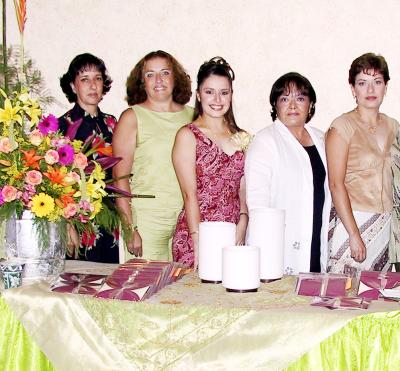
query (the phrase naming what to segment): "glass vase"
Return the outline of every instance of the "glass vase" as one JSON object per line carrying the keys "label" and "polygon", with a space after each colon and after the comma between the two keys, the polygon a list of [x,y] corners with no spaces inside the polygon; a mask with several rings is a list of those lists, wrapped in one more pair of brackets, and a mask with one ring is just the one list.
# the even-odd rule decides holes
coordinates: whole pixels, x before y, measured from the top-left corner
{"label": "glass vase", "polygon": [[6,221],[5,232],[5,248],[7,259],[24,265],[23,276],[23,282],[33,282],[45,279],[51,279],[57,276],[64,270],[65,260],[65,244],[61,237],[62,236],[61,225],[56,223],[48,222],[45,229],[45,234],[39,235],[37,226],[34,223],[33,216],[30,211],[24,211],[20,220],[14,216]]}

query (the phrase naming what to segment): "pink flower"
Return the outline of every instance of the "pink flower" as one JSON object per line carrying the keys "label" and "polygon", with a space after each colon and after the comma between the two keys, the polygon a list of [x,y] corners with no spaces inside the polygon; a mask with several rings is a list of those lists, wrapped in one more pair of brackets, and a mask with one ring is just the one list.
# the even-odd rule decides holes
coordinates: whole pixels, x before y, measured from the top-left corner
{"label": "pink flower", "polygon": [[24,187],[26,191],[32,193],[30,194],[35,194],[36,192],[36,190],[34,186],[29,184],[25,184],[25,186]]}
{"label": "pink flower", "polygon": [[77,183],[81,180],[80,179],[79,175],[75,172],[70,172],[65,176],[64,181],[67,185],[74,185],[72,184]]}
{"label": "pink flower", "polygon": [[44,158],[46,163],[50,165],[57,163],[59,160],[59,155],[57,151],[53,150],[48,150],[45,155]]}
{"label": "pink flower", "polygon": [[70,174],[73,180],[74,178],[75,182],[78,182],[76,183],[80,182],[80,175],[73,171]]}
{"label": "pink flower", "polygon": [[31,204],[31,199],[33,195],[30,192],[26,191],[24,193],[23,191],[21,198],[23,202],[26,207],[30,208]]}
{"label": "pink flower", "polygon": [[4,137],[0,139],[0,152],[6,153],[10,153],[12,151],[11,144],[11,143],[8,137]]}
{"label": "pink flower", "polygon": [[80,214],[78,217],[78,219],[81,221],[79,222],[86,223],[87,223],[89,219],[89,218]]}
{"label": "pink flower", "polygon": [[79,153],[75,155],[74,160],[74,166],[78,168],[79,169],[85,169],[88,163],[87,161],[87,157],[82,153]]}
{"label": "pink flower", "polygon": [[53,138],[51,141],[51,146],[54,147],[59,148],[66,144],[70,143],[70,141],[66,138]]}
{"label": "pink flower", "polygon": [[40,184],[42,181],[42,175],[39,171],[33,170],[26,172],[25,180],[26,182],[27,183],[35,186]]}
{"label": "pink flower", "polygon": [[72,146],[67,144],[59,148],[58,152],[59,158],[59,162],[63,165],[67,166],[72,164],[74,159],[74,150]]}
{"label": "pink flower", "polygon": [[0,206],[4,204],[5,201],[4,200],[2,194],[2,190],[0,187]]}
{"label": "pink flower", "polygon": [[64,217],[66,218],[70,218],[74,216],[78,211],[78,208],[76,204],[71,203],[67,205],[64,210]]}
{"label": "pink flower", "polygon": [[106,125],[110,128],[112,129],[110,130],[114,130],[114,129],[116,125],[116,119],[115,121],[114,117],[108,117],[106,120]]}
{"label": "pink flower", "polygon": [[17,190],[16,188],[12,186],[7,185],[5,186],[4,186],[1,192],[2,194],[3,200],[6,202],[10,202],[16,199],[17,197]]}
{"label": "pink flower", "polygon": [[58,119],[53,115],[51,114],[46,117],[43,117],[41,121],[39,122],[38,127],[39,131],[44,135],[48,135],[50,133],[55,132],[59,129],[58,123]]}
{"label": "pink flower", "polygon": [[79,205],[82,210],[87,211],[93,212],[93,208],[89,201],[80,201]]}
{"label": "pink flower", "polygon": [[42,143],[43,139],[43,135],[42,134],[39,130],[35,129],[29,134],[29,138],[31,143],[36,146],[38,146]]}

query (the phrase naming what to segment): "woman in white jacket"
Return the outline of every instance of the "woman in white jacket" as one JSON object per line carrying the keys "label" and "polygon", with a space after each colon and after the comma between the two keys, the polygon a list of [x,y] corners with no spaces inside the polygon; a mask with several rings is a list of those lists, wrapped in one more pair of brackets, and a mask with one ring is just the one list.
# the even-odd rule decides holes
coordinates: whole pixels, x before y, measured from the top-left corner
{"label": "woman in white jacket", "polygon": [[255,208],[266,207],[285,210],[285,236],[284,269],[285,274],[296,274],[300,272],[325,272],[328,258],[327,245],[327,235],[331,202],[327,177],[324,141],[324,133],[307,125],[315,113],[316,94],[310,82],[303,76],[292,71],[280,77],[274,84],[270,93],[271,115],[274,123],[257,133],[248,151],[246,158],[245,171],[247,194],[247,203],[250,210]]}

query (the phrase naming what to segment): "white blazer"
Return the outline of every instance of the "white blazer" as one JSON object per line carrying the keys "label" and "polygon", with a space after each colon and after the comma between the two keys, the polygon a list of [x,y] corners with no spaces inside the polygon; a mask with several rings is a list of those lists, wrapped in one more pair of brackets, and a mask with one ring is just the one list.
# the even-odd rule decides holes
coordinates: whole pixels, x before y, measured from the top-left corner
{"label": "white blazer", "polygon": [[[309,155],[284,124],[277,120],[271,125],[258,132],[252,142],[246,154],[245,172],[247,203],[249,209],[261,207],[267,207],[285,210],[285,236],[284,269],[285,274],[297,274],[301,272],[308,272],[310,268],[310,262],[313,220],[313,175]],[[322,218],[321,239],[321,271],[326,272],[328,257],[328,236],[329,216],[331,205],[331,198],[328,183],[328,176],[326,176],[324,187],[325,199]],[[306,125],[306,129],[317,149],[327,172],[324,138],[324,133],[317,129]]]}

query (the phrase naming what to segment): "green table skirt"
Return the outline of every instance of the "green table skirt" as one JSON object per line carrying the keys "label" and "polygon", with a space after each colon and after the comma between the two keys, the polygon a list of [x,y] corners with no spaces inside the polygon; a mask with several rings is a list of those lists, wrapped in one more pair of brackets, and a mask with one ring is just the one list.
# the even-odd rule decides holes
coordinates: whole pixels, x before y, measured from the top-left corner
{"label": "green table skirt", "polygon": [[11,311],[2,298],[0,298],[0,369],[3,371],[39,371],[54,370],[50,362],[35,343],[27,332]]}
{"label": "green table skirt", "polygon": [[[347,325],[311,350],[290,366],[287,370],[394,370],[400,370],[400,311],[369,314],[355,318]],[[0,298],[0,360],[1,370],[24,370],[36,371],[54,370],[52,364],[41,351],[9,308],[2,298]]]}

